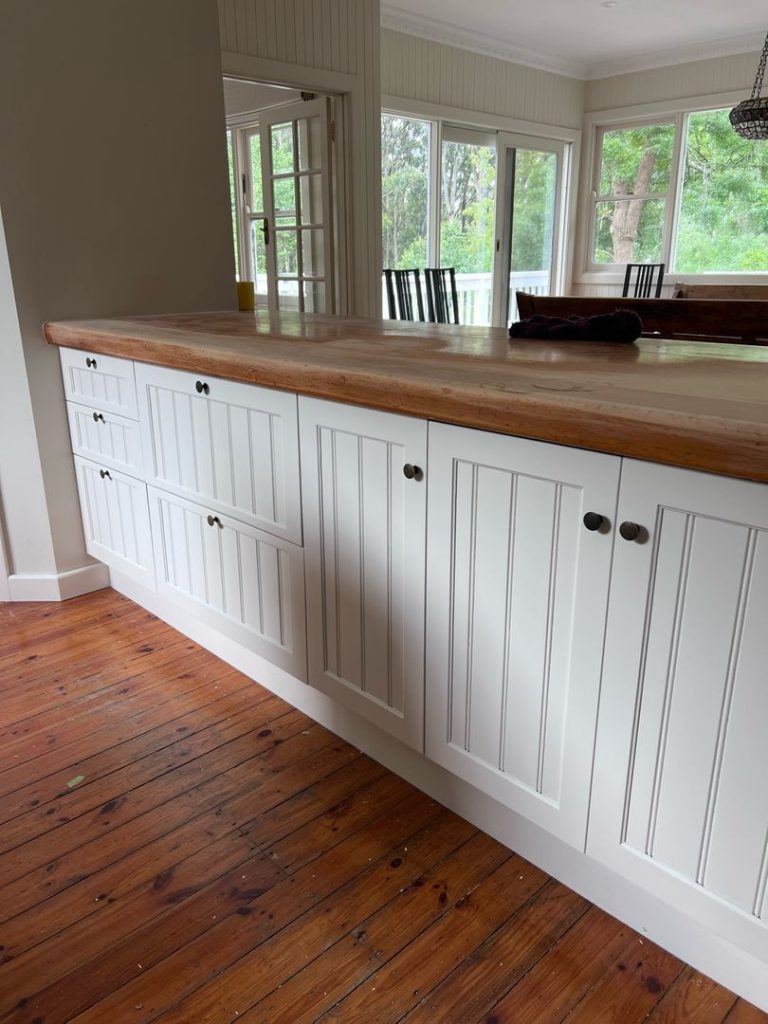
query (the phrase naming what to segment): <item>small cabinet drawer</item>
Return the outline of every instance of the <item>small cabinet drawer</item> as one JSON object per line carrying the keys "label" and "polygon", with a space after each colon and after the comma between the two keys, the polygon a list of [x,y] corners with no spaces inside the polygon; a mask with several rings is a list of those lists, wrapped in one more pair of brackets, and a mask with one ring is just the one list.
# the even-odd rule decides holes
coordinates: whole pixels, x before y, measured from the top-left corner
{"label": "small cabinet drawer", "polygon": [[73,349],[61,348],[60,355],[66,400],[97,408],[103,412],[111,412],[134,419],[138,418],[134,369],[132,361]]}
{"label": "small cabinet drawer", "polygon": [[293,394],[166,368],[140,364],[136,367],[147,482],[232,516],[245,524],[298,544],[302,541],[300,501],[297,398]]}
{"label": "small cabinet drawer", "polygon": [[138,421],[90,407],[69,402],[67,408],[73,453],[136,477],[141,477],[143,472],[141,438]]}
{"label": "small cabinet drawer", "polygon": [[301,680],[306,681],[304,579],[303,550],[297,546],[245,525],[232,518],[165,491],[148,487],[159,593],[188,608],[195,616]]}
{"label": "small cabinet drawer", "polygon": [[154,570],[146,485],[127,475],[77,456],[75,460],[76,473],[86,545],[89,554],[137,581],[154,589]]}

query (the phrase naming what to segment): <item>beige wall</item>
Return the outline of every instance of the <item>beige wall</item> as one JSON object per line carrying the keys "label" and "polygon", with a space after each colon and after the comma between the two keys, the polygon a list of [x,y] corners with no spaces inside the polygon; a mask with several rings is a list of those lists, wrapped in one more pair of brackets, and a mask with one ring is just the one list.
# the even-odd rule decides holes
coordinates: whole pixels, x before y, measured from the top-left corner
{"label": "beige wall", "polygon": [[586,83],[585,100],[585,111],[589,112],[668,100],[674,100],[738,90],[751,91],[760,54],[753,53],[703,60],[605,78]]}
{"label": "beige wall", "polygon": [[258,80],[288,84],[321,92],[345,94],[347,106],[346,143],[350,152],[350,176],[346,183],[348,221],[346,236],[348,243],[347,267],[351,290],[350,310],[361,315],[376,314],[380,308],[381,235],[380,216],[380,9],[379,0],[219,0],[222,64],[226,74]]}
{"label": "beige wall", "polygon": [[584,106],[584,82],[414,36],[384,29],[381,37],[382,91],[384,95],[433,103],[477,113],[483,113],[575,129],[581,128]]}
{"label": "beige wall", "polygon": [[215,0],[3,0],[0,10],[0,197],[13,295],[0,273],[0,314],[2,366],[0,377],[0,484],[12,574],[66,573],[87,563],[79,518],[57,351],[44,343],[40,324],[47,319],[234,307],[234,274],[224,133],[224,113]]}

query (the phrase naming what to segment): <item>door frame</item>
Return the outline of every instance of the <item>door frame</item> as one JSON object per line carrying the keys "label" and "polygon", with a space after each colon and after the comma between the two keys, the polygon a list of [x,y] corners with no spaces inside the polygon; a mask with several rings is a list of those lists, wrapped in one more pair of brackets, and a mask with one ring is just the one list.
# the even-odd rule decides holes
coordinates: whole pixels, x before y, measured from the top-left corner
{"label": "door frame", "polygon": [[512,207],[514,200],[514,173],[512,169],[515,154],[518,149],[554,153],[557,158],[555,208],[550,281],[552,294],[562,293],[565,279],[566,216],[568,208],[569,146],[565,141],[517,133],[499,132],[497,136],[497,177],[496,240],[493,283],[492,322],[494,326],[508,326],[510,317],[508,303],[512,237],[513,233]]}

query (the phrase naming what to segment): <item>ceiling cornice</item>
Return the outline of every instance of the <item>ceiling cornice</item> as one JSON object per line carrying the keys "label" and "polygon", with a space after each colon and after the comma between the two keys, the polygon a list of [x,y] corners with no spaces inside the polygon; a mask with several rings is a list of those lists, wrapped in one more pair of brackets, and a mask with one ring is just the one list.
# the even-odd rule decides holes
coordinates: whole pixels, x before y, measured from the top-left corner
{"label": "ceiling cornice", "polygon": [[536,52],[484,34],[464,29],[435,18],[414,14],[388,2],[381,2],[381,23],[384,28],[423,38],[446,45],[474,52],[530,67],[569,77],[582,79],[586,77],[586,66],[580,62],[567,60]]}
{"label": "ceiling cornice", "polygon": [[721,57],[760,52],[766,34],[756,33],[737,36],[646,54],[592,63],[573,61],[537,52],[485,34],[464,29],[438,19],[413,13],[385,0],[381,3],[381,23],[384,28],[544,71],[582,80],[594,80],[622,74]]}
{"label": "ceiling cornice", "polygon": [[730,56],[754,53],[759,53],[765,39],[765,33],[754,33],[700,43],[654,53],[595,63],[587,68],[585,77],[591,80],[604,78],[631,72],[650,70],[673,65]]}

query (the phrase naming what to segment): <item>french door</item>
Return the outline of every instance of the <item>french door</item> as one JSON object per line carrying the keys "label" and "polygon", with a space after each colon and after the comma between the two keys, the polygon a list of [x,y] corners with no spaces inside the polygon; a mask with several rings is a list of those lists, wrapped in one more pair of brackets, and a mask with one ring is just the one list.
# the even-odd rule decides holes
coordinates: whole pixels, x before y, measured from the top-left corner
{"label": "french door", "polygon": [[563,282],[564,220],[567,143],[506,133],[498,133],[498,168],[496,234],[496,256],[494,280],[494,324],[507,325],[518,316],[514,292],[523,291],[544,295],[557,293]]}
{"label": "french door", "polygon": [[242,187],[241,223],[241,256],[242,276],[254,279],[257,304],[268,304],[271,310],[294,309],[303,312],[335,312],[334,240],[332,198],[332,123],[329,98],[324,97],[262,111],[258,124],[240,130],[239,156]]}

